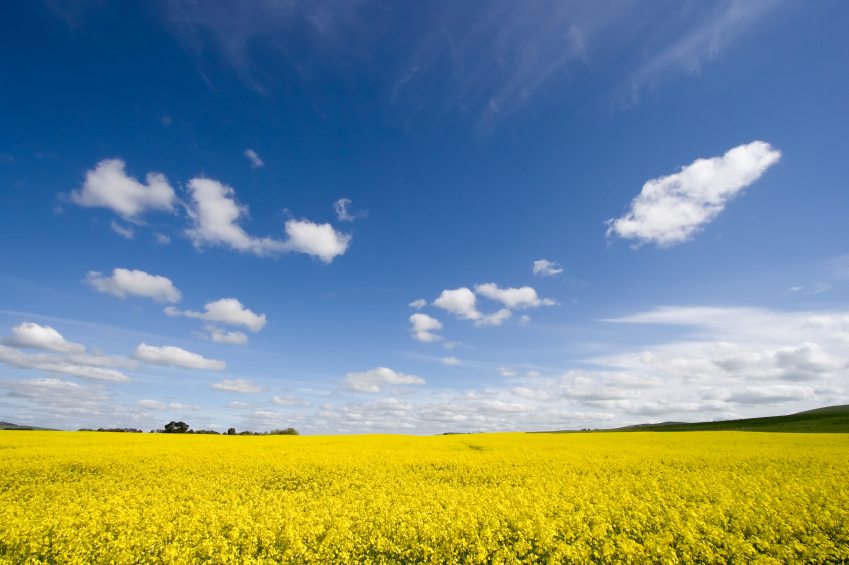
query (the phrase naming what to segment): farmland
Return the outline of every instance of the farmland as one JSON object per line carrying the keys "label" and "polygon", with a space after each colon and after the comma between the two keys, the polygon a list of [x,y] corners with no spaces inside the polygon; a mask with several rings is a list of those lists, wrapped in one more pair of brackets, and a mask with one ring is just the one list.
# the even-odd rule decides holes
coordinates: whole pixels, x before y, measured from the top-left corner
{"label": "farmland", "polygon": [[249,437],[0,431],[0,563],[278,562],[473,563],[652,561],[675,562],[849,561],[849,434],[762,434],[746,432],[557,434],[481,434],[428,437],[399,436]]}

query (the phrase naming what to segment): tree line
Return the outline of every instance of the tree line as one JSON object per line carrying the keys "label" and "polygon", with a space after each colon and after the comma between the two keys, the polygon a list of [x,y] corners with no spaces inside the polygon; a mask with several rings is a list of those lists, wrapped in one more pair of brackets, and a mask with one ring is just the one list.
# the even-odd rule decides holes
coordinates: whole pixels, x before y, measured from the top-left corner
{"label": "tree line", "polygon": [[[186,423],[182,421],[171,421],[162,428],[151,430],[150,433],[192,434],[229,435],[300,435],[296,429],[291,427],[282,429],[276,429],[266,432],[243,431],[237,432],[236,428],[231,427],[224,433],[213,430],[200,429],[194,430]],[[77,431],[84,431],[136,433],[142,433],[142,430],[134,428],[99,428],[95,429],[87,428],[82,428]]]}

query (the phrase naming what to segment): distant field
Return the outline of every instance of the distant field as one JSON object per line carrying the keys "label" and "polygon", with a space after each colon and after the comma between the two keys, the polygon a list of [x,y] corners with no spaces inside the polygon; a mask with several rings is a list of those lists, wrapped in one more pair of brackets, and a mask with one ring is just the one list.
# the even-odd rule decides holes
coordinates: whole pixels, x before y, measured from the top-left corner
{"label": "distant field", "polygon": [[849,557],[849,435],[722,433],[487,434],[428,437],[394,436],[264,437],[0,431],[0,563],[376,563],[679,562],[839,562]]}

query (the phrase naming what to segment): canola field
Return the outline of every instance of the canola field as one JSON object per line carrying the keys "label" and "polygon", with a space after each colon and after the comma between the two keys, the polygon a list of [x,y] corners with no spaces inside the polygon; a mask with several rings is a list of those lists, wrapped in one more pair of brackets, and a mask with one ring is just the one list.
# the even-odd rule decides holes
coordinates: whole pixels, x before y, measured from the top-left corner
{"label": "canola field", "polygon": [[281,436],[216,436],[0,431],[0,563],[571,563],[607,562],[724,563],[849,562],[849,435],[735,433],[731,432],[455,435],[432,437],[386,436],[293,437]]}

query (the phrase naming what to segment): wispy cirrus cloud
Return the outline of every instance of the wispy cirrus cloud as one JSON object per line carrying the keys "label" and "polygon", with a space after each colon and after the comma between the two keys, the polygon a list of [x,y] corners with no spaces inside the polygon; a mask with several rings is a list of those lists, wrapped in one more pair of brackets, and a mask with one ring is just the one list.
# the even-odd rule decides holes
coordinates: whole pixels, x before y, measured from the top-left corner
{"label": "wispy cirrus cloud", "polygon": [[255,150],[249,148],[244,151],[243,155],[249,160],[252,169],[257,169],[263,167],[265,163]]}
{"label": "wispy cirrus cloud", "polygon": [[635,104],[645,89],[656,87],[672,75],[691,74],[733,47],[780,5],[776,0],[755,0],[744,3],[728,0],[697,6],[686,3],[649,5],[629,0],[613,4],[544,0],[530,6],[506,0],[478,3],[456,2],[389,8],[374,0],[317,3],[304,1],[209,4],[172,0],[158,4],[162,21],[202,66],[210,63],[201,55],[216,51],[221,61],[254,89],[266,93],[275,88],[280,74],[268,70],[282,61],[301,78],[302,87],[309,88],[310,81],[329,69],[357,67],[369,69],[377,87],[406,120],[425,113],[428,117],[461,116],[477,131],[485,134],[533,101],[552,84],[563,89],[563,79],[578,82],[584,68],[601,69],[613,74],[607,81],[615,85],[609,95],[619,107]]}

